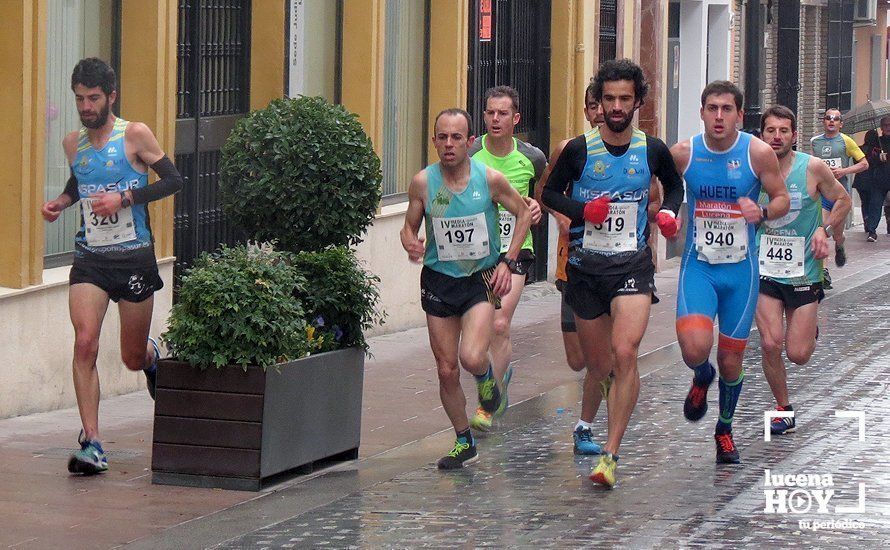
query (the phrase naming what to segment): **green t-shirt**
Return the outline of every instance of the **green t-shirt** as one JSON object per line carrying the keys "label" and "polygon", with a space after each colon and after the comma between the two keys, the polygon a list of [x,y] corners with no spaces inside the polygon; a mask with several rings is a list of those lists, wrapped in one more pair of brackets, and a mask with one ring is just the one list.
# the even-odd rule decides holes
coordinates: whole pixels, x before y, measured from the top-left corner
{"label": "green t-shirt", "polygon": [[[539,180],[546,165],[546,157],[541,150],[523,141],[513,138],[514,148],[508,155],[501,157],[493,155],[485,146],[485,142],[487,135],[483,135],[470,147],[469,154],[473,159],[481,162],[487,166],[502,173],[508,181],[519,193],[523,197],[529,196],[531,182]],[[499,204],[499,210],[501,238],[501,252],[505,252],[509,247],[512,237],[514,217]],[[522,249],[533,251],[533,244],[531,230],[526,234]]]}

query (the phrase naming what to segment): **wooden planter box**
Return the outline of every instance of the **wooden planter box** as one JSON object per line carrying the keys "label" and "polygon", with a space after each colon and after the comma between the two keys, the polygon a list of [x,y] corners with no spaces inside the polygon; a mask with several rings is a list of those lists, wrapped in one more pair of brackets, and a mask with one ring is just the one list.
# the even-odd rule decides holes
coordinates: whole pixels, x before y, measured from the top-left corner
{"label": "wooden planter box", "polygon": [[360,438],[364,353],[361,349],[351,348],[307,357],[280,365],[278,372],[250,366],[246,372],[238,366],[202,371],[186,363],[166,359],[159,363],[155,408],[152,459],[152,483],[258,491],[274,475],[311,472],[314,463],[324,459],[357,459]]}

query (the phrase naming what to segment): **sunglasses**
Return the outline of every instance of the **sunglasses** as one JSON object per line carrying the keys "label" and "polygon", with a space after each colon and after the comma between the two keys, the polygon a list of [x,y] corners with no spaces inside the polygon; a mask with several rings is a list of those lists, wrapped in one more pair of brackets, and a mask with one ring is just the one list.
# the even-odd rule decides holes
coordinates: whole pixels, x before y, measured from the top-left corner
{"label": "sunglasses", "polygon": [[826,115],[823,120],[828,121],[835,121],[839,122],[842,120],[841,116],[837,115]]}

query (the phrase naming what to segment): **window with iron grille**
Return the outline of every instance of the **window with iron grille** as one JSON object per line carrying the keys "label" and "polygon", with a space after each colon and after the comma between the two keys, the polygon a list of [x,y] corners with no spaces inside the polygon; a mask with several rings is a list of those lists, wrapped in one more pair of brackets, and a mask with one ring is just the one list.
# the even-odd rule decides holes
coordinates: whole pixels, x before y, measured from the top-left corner
{"label": "window with iron grille", "polygon": [[549,73],[549,43],[550,3],[539,0],[469,0],[471,12],[470,19],[467,110],[471,116],[474,131],[478,136],[484,133],[483,100],[486,90],[497,85],[509,85],[518,91],[521,105],[521,120],[515,131],[517,137],[548,151]]}
{"label": "window with iron grille", "polygon": [[385,18],[383,151],[382,162],[384,204],[405,200],[408,186],[413,175],[423,168],[426,162],[427,139],[426,122],[427,103],[428,25],[429,0],[387,0]]}
{"label": "window with iron grille", "polygon": [[836,108],[843,112],[852,107],[853,32],[854,0],[828,0],[828,18],[826,99],[825,104],[826,108]]}
{"label": "window with iron grille", "polygon": [[[62,192],[70,175],[70,169],[61,142],[66,134],[80,128],[81,124],[70,84],[71,73],[78,61],[86,57],[98,57],[109,63],[120,76],[118,55],[119,45],[119,12],[120,0],[77,0],[65,2],[51,2],[47,4],[46,95],[45,200],[53,200]],[[45,224],[45,247],[44,266],[48,268],[71,264],[74,245],[74,236],[80,225],[80,207],[68,208],[55,222]],[[119,115],[119,98],[112,112]]]}
{"label": "window with iron grille", "polygon": [[601,0],[600,5],[599,50],[599,63],[615,59],[617,54],[617,0]]}

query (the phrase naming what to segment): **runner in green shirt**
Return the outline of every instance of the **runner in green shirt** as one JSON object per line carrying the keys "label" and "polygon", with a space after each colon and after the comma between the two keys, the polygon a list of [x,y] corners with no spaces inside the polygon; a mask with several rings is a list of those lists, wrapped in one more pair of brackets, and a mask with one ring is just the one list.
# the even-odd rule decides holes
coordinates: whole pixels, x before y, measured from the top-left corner
{"label": "runner in green shirt", "polygon": [[[818,312],[818,305],[823,297],[822,261],[828,254],[828,228],[842,223],[851,209],[851,199],[832,171],[818,158],[791,149],[797,138],[795,114],[785,106],[773,106],[765,111],[761,120],[761,139],[770,145],[778,157],[780,170],[790,197],[790,208],[787,214],[777,219],[763,221],[757,232],[759,275],[759,294],[755,318],[761,338],[762,369],[776,401],[778,411],[791,411],[785,366],[782,357],[783,347],[789,360],[799,366],[808,363],[816,347]],[[796,431],[795,417],[777,416],[771,419],[771,434],[783,434]],[[833,205],[823,223],[821,203],[827,200]]]}
{"label": "runner in green shirt", "polygon": [[[518,92],[509,86],[497,86],[486,91],[484,118],[487,133],[476,140],[469,150],[470,157],[502,173],[524,199],[531,209],[533,223],[538,223],[542,214],[537,202],[528,195],[533,182],[538,181],[546,165],[546,157],[541,150],[514,137],[514,131],[520,120]],[[512,349],[510,334],[511,321],[524,287],[527,275],[534,265],[533,241],[531,231],[526,232],[524,236],[515,235],[515,218],[501,206],[499,213],[499,222],[502,254],[507,250],[515,237],[524,239],[513,276],[511,291],[501,299],[501,308],[495,311],[495,329],[490,347],[494,376],[503,381],[505,400],[512,370],[509,366]],[[485,431],[492,427],[492,414],[480,406],[471,421],[472,428]],[[506,411],[506,406],[494,413]]]}

